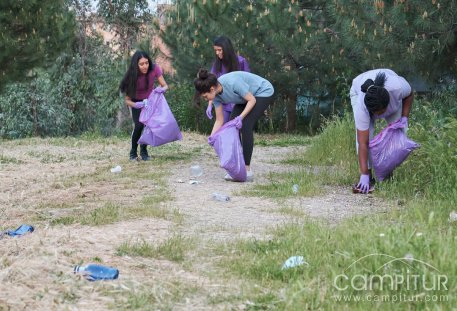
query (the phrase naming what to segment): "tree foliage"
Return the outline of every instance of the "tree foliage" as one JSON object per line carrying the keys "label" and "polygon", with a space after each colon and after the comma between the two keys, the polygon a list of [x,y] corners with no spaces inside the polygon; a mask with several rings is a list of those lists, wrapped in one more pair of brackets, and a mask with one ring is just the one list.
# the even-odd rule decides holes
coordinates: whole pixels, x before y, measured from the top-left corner
{"label": "tree foliage", "polygon": [[389,67],[409,77],[419,74],[434,78],[446,71],[455,71],[457,50],[457,2],[452,0],[436,1],[412,0],[373,1],[363,0],[299,0],[281,1],[277,0],[255,1],[183,0],[177,2],[167,16],[166,28],[161,35],[165,43],[172,49],[173,63],[182,77],[193,77],[199,66],[209,66],[213,58],[210,40],[219,33],[231,37],[238,51],[249,60],[254,71],[270,79],[281,92],[294,92],[300,84],[310,90],[334,89],[335,77],[342,76],[349,78],[367,69]]}
{"label": "tree foliage", "polygon": [[134,44],[141,40],[139,36],[147,29],[146,25],[150,22],[152,17],[148,8],[148,2],[145,0],[100,0],[98,3],[98,16],[100,16],[104,28],[109,31],[113,32],[116,36],[113,46],[125,57],[127,57]]}
{"label": "tree foliage", "polygon": [[378,0],[373,1],[359,0],[335,0],[329,5],[329,9],[336,22],[330,27],[342,50],[342,58],[358,72],[373,68],[391,68],[411,78],[418,75],[433,80],[445,73],[456,72],[457,68],[457,2],[453,0],[445,0],[441,1],[433,0],[428,1],[416,0],[407,1],[403,0],[386,1]]}
{"label": "tree foliage", "polygon": [[31,70],[50,64],[61,51],[68,47],[74,37],[74,28],[75,22],[73,14],[68,9],[65,0],[2,0],[0,3],[0,30],[1,34],[0,43],[0,89],[6,82],[23,79],[28,75],[32,75]]}

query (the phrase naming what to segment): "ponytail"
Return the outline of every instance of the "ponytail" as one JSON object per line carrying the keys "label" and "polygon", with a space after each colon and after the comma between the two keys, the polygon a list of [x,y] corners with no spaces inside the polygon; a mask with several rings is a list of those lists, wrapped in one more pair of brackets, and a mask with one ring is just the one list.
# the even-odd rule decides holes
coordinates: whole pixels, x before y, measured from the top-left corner
{"label": "ponytail", "polygon": [[366,94],[364,100],[366,106],[371,115],[379,111],[384,110],[388,106],[390,98],[388,91],[384,87],[387,78],[384,72],[379,72],[376,76],[374,82],[372,79],[368,79],[363,83],[361,87],[361,91]]}

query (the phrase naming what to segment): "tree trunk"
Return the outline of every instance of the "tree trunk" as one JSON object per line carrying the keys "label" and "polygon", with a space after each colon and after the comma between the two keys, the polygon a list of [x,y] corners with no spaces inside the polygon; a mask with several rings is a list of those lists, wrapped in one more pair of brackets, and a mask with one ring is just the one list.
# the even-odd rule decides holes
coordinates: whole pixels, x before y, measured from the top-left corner
{"label": "tree trunk", "polygon": [[131,117],[131,113],[130,110],[127,105],[124,104],[120,107],[119,107],[116,118],[116,127],[115,125],[116,130],[119,130],[126,126],[128,121]]}
{"label": "tree trunk", "polygon": [[296,108],[297,95],[298,94],[294,93],[293,94],[289,93],[287,97],[287,102],[286,106],[287,112],[287,117],[286,130],[287,132],[291,132],[296,130],[297,115]]}

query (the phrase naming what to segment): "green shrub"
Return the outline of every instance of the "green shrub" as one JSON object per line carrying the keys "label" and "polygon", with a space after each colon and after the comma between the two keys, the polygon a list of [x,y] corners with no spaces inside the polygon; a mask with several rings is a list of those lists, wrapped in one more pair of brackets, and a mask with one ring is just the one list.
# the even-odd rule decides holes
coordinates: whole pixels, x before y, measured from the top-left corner
{"label": "green shrub", "polygon": [[195,131],[207,134],[211,132],[212,127],[214,120],[209,120],[206,116],[206,102],[202,101],[201,107],[198,108],[193,105],[193,98],[195,93],[194,88],[192,83],[172,83],[170,85],[170,90],[167,92],[166,97],[169,105],[179,125],[181,130],[186,130]]}

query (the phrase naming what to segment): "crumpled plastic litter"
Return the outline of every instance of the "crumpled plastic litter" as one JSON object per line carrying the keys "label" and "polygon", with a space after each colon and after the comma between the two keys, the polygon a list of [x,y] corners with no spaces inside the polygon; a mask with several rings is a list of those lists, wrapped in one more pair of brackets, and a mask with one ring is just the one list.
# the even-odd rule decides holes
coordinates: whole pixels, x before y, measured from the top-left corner
{"label": "crumpled plastic litter", "polygon": [[304,265],[309,266],[309,264],[308,263],[304,261],[304,257],[302,256],[291,256],[293,257],[289,257],[284,263],[282,267],[282,271],[283,270],[299,266]]}

